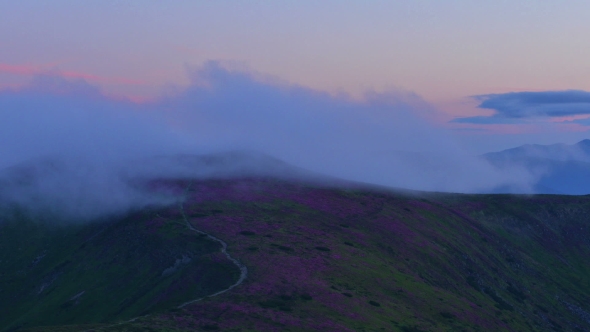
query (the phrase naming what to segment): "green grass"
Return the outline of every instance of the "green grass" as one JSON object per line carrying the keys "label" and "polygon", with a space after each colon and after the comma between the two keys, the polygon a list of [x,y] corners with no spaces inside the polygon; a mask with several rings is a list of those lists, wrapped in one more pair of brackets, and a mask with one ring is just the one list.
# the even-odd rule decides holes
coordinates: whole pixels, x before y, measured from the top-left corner
{"label": "green grass", "polygon": [[[154,231],[147,232],[134,240],[127,230],[146,228],[154,216],[148,213],[106,225],[98,224],[47,230],[35,223],[2,225],[2,252],[19,250],[18,258],[9,262],[10,272],[0,278],[16,288],[0,293],[20,297],[12,309],[31,325],[63,324],[36,331],[78,331],[74,324],[112,321],[144,313],[150,314],[127,324],[96,326],[95,331],[348,331],[580,331],[590,328],[590,197],[432,194],[413,196],[366,190],[327,189],[268,180],[203,181],[184,206],[193,226],[226,241],[231,254],[249,267],[248,279],[230,292],[170,311],[187,294],[205,294],[223,286],[218,280],[224,275],[228,285],[238,276],[231,264],[218,262],[218,247],[187,231],[172,217],[178,214],[177,208],[159,211],[165,222]],[[38,296],[25,292],[38,285],[49,272],[65,270],[41,305]],[[181,254],[188,252],[200,257],[199,263],[190,264],[170,278],[162,278],[161,272]],[[82,288],[95,298],[96,313],[83,301],[66,309],[59,307]],[[44,249],[49,253],[33,268],[26,266]],[[80,249],[80,242],[100,229],[105,229]],[[135,280],[123,286],[112,279]],[[23,240],[22,233],[27,228],[30,236]],[[165,293],[167,298],[154,304]],[[97,274],[102,282],[93,282]],[[99,295],[99,289],[111,290]]]}
{"label": "green grass", "polygon": [[[54,226],[21,218],[0,224],[0,260],[2,264],[0,279],[0,330],[39,325],[96,323],[122,320],[167,309],[197,297],[209,294],[228,286],[237,278],[235,268],[229,261],[212,262],[210,255],[219,251],[219,244],[196,236],[180,223],[162,219],[157,229],[147,230],[144,221],[155,218],[152,212],[117,220],[93,224]],[[163,271],[174,265],[175,261],[184,256],[192,258],[191,264],[181,264],[176,271],[163,276]]]}

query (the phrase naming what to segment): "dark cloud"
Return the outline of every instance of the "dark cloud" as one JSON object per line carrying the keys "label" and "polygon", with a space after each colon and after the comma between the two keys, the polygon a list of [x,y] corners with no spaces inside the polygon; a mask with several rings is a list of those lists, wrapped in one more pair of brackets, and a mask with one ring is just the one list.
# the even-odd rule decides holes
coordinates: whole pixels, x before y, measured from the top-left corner
{"label": "dark cloud", "polygon": [[480,108],[494,110],[495,114],[488,116],[482,116],[459,118],[452,121],[458,123],[491,124],[521,123],[527,119],[568,116],[573,115],[590,114],[590,92],[578,90],[567,90],[565,91],[523,92],[515,92],[500,94],[491,94],[474,96],[475,99],[481,102],[478,106]]}
{"label": "dark cloud", "polygon": [[284,166],[270,159],[235,155],[220,164],[177,157],[229,151],[255,151],[278,158],[299,167],[341,178],[412,189],[463,192],[482,192],[501,186],[514,186],[526,191],[532,180],[528,173],[518,169],[500,172],[486,162],[472,157],[463,151],[448,132],[429,123],[427,118],[434,110],[417,95],[398,92],[370,93],[361,101],[342,95],[334,95],[258,76],[249,72],[229,70],[214,61],[190,73],[192,84],[149,104],[138,104],[106,97],[95,87],[83,81],[70,81],[46,75],[38,78],[25,89],[0,91],[0,200],[11,200],[22,205],[40,205],[64,211],[72,218],[93,218],[99,215],[152,204],[167,203],[170,199],[147,195],[132,185],[135,178],[228,176],[249,170],[258,173],[280,173]]}

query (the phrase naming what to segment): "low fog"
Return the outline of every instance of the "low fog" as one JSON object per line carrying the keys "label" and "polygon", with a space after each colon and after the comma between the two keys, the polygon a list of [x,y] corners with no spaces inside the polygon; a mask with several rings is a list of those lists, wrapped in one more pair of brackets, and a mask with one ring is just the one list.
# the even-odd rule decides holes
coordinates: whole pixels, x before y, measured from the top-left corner
{"label": "low fog", "polygon": [[346,95],[333,95],[290,84],[249,72],[228,69],[215,62],[210,62],[190,72],[191,86],[177,89],[149,103],[137,103],[106,96],[97,88],[83,81],[66,80],[54,75],[40,75],[24,88],[0,91],[0,203],[2,207],[17,206],[74,220],[88,220],[147,206],[172,204],[182,198],[178,194],[145,190],[142,184],[149,179],[226,177],[248,175],[297,176],[324,174],[330,177],[414,190],[475,193],[507,188],[515,192],[529,192],[535,179],[522,168],[504,168],[501,172],[482,159],[471,156],[462,150],[449,132],[430,123],[436,111],[416,95],[403,92],[367,93],[361,102]]}

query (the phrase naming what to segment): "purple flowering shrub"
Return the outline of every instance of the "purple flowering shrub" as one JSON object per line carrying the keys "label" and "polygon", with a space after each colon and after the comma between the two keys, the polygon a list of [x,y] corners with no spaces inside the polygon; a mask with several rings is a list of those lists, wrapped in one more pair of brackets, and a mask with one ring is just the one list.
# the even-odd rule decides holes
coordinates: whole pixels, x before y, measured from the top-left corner
{"label": "purple flowering shrub", "polygon": [[[181,330],[260,331],[357,331],[362,329],[391,331],[504,330],[529,330],[532,324],[538,327],[546,326],[530,298],[555,304],[553,295],[543,292],[544,288],[557,289],[548,281],[539,280],[543,270],[539,256],[524,254],[526,248],[505,233],[497,232],[503,211],[499,207],[501,202],[481,196],[415,196],[368,190],[322,188],[308,184],[256,179],[196,181],[178,181],[172,186],[188,188],[183,210],[192,226],[227,242],[229,253],[248,268],[248,277],[243,283],[223,294],[196,302],[183,308],[133,322],[136,326],[173,327]],[[529,200],[515,206],[513,213],[533,215],[539,202]],[[556,304],[542,315],[555,322],[568,314]],[[528,248],[545,244],[548,235],[539,234]],[[166,211],[166,218],[181,218],[180,211]],[[147,221],[148,227],[157,227],[157,219]],[[513,226],[511,231],[526,234]]]}

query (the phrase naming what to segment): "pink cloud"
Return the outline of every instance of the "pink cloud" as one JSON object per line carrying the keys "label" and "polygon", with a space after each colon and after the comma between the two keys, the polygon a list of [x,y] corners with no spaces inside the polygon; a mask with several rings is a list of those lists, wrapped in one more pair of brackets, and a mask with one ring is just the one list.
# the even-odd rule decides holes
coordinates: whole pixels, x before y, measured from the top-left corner
{"label": "pink cloud", "polygon": [[590,115],[586,114],[577,114],[579,115],[575,115],[559,117],[549,119],[549,122],[559,123],[566,122],[570,122],[576,120],[585,119],[590,118]]}
{"label": "pink cloud", "polygon": [[30,64],[18,65],[13,65],[4,63],[0,63],[0,73],[25,76],[42,75],[52,75],[66,78],[83,79],[90,82],[112,84],[135,85],[142,85],[147,83],[145,81],[120,77],[105,77],[77,71],[63,71],[55,68],[55,64],[41,65],[34,65]]}
{"label": "pink cloud", "polygon": [[47,67],[44,67],[26,64],[24,65],[12,65],[8,64],[0,63],[0,73],[4,73],[16,75],[35,75],[47,70]]}
{"label": "pink cloud", "polygon": [[16,84],[10,84],[0,83],[0,90],[13,89],[17,89],[21,86],[20,85]]}
{"label": "pink cloud", "polygon": [[93,82],[108,83],[114,84],[137,85],[141,85],[146,84],[146,82],[139,80],[132,79],[119,77],[104,77],[86,73],[73,71],[59,71],[56,75],[66,78],[75,78],[82,79]]}

